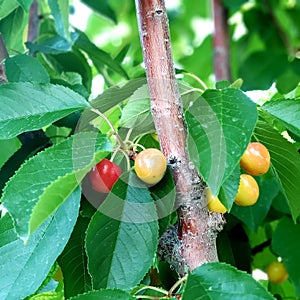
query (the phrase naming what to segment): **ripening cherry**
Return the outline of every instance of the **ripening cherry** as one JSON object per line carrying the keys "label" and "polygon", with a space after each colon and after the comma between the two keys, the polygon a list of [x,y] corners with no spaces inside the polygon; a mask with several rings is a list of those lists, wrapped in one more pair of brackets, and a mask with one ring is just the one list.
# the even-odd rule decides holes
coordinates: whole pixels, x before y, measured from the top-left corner
{"label": "ripening cherry", "polygon": [[208,209],[211,211],[221,213],[223,214],[227,212],[227,210],[226,208],[221,202],[217,196],[213,196],[210,189],[208,188],[206,188],[206,196],[208,205]]}
{"label": "ripening cherry", "polygon": [[149,148],[140,152],[136,157],[134,163],[136,173],[139,178],[144,182],[148,184],[155,184],[159,182],[163,177],[167,167],[166,158],[160,150],[153,148]]}
{"label": "ripening cherry", "polygon": [[241,158],[240,162],[240,166],[249,174],[255,176],[263,175],[264,174],[269,170],[270,166],[270,155],[268,149],[262,144],[258,142],[250,142],[246,150]]}
{"label": "ripening cherry", "polygon": [[92,188],[97,191],[103,193],[109,193],[113,186],[120,176],[121,176],[122,172],[121,168],[117,165],[106,158],[101,161],[95,166],[93,168],[90,172],[89,174],[89,178]]}
{"label": "ripening cherry", "polygon": [[285,267],[282,262],[277,261],[273,261],[275,262],[270,263],[266,270],[267,275],[270,282],[276,283],[278,284],[284,282],[288,277],[288,273]]}
{"label": "ripening cherry", "polygon": [[256,181],[251,175],[245,174],[241,174],[240,177],[240,181],[238,191],[235,198],[235,203],[240,206],[249,206],[253,205],[257,202],[259,195],[259,189],[258,185]]}

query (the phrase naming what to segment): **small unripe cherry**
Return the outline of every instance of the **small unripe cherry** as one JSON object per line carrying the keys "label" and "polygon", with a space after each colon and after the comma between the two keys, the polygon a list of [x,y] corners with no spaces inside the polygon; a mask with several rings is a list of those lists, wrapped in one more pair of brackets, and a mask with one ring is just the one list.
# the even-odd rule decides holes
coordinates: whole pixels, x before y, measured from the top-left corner
{"label": "small unripe cherry", "polygon": [[242,206],[249,206],[253,205],[257,202],[259,195],[259,187],[256,181],[251,175],[245,174],[241,174],[240,177],[240,181],[237,194],[234,201],[237,205]]}
{"label": "small unripe cherry", "polygon": [[269,170],[270,166],[270,155],[268,149],[262,144],[258,142],[250,142],[246,150],[241,158],[240,162],[240,166],[249,174],[255,176],[263,175],[264,174]]}
{"label": "small unripe cherry", "polygon": [[149,148],[140,152],[136,157],[134,163],[135,171],[138,177],[144,182],[148,184],[155,184],[159,182],[163,177],[165,173],[167,166],[166,158],[161,151],[155,148]]}
{"label": "small unripe cherry", "polygon": [[89,174],[89,178],[92,188],[97,191],[103,193],[109,193],[113,186],[120,176],[121,176],[122,172],[121,168],[117,165],[106,158],[101,161],[95,166],[93,168],[90,172]]}
{"label": "small unripe cherry", "polygon": [[55,281],[62,282],[63,280],[63,275],[61,267],[59,267],[53,276],[53,278]]}
{"label": "small unripe cherry", "polygon": [[273,261],[275,262],[270,263],[267,268],[266,271],[269,281],[278,284],[284,282],[288,277],[288,273],[283,263],[278,261]]}
{"label": "small unripe cherry", "polygon": [[227,210],[225,206],[222,203],[217,196],[213,196],[211,190],[208,188],[206,188],[206,196],[208,205],[208,209],[211,211],[221,213],[223,214],[227,212]]}

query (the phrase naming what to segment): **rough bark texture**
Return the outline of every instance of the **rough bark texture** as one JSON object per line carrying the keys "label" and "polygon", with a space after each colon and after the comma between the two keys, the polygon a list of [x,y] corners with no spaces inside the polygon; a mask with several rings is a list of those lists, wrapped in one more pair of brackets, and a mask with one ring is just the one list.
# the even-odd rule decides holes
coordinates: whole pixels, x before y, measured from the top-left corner
{"label": "rough bark texture", "polygon": [[231,81],[231,75],[229,47],[229,37],[227,19],[227,11],[222,3],[222,0],[213,0],[213,8],[214,30],[213,40],[214,48],[214,72],[216,77],[216,81],[223,80],[227,80]]}
{"label": "rough bark texture", "polygon": [[177,205],[181,205],[178,211],[179,224],[174,237],[174,230],[168,233],[167,237],[162,239],[160,252],[181,274],[185,272],[185,265],[191,270],[206,262],[217,260],[217,253],[215,244],[216,234],[222,221],[221,215],[210,215],[207,209],[207,203],[204,191],[204,186],[198,175],[197,171],[189,160],[186,147],[186,138],[187,134],[183,116],[182,100],[176,82],[172,56],[168,20],[163,0],[136,0],[137,13],[145,66],[151,101],[151,108],[162,151],[167,158],[168,164],[171,168],[176,186],[177,198]]}

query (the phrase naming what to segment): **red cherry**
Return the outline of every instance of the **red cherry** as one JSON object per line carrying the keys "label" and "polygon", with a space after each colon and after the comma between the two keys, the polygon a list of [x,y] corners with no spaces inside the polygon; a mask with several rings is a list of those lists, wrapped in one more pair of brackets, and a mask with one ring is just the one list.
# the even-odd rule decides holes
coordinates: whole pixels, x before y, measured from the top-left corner
{"label": "red cherry", "polygon": [[122,171],[120,167],[114,163],[107,159],[103,159],[103,160],[93,167],[89,174],[89,178],[92,188],[97,191],[103,193],[109,193],[112,188],[114,184],[118,179],[122,173]]}

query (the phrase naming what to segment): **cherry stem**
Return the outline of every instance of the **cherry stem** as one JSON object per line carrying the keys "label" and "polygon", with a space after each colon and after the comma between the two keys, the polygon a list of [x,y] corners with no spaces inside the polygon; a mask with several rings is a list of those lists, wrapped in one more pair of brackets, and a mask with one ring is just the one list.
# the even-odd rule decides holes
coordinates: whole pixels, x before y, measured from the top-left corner
{"label": "cherry stem", "polygon": [[193,88],[187,91],[182,93],[181,96],[187,95],[193,92],[198,92],[203,93],[204,91],[204,90],[196,88]]}
{"label": "cherry stem", "polygon": [[133,130],[133,128],[130,128],[127,133],[125,139],[125,141],[128,141],[130,138],[130,136]]}
{"label": "cherry stem", "polygon": [[105,115],[106,114],[104,114],[97,109],[95,108],[91,108],[91,112],[92,111],[97,114],[105,120],[111,129],[113,134],[116,138],[118,143],[121,148],[126,148],[124,143],[120,136],[119,135],[110,121]]}
{"label": "cherry stem", "polygon": [[113,161],[117,153],[117,152],[121,152],[124,156],[126,158],[127,170],[128,171],[129,171],[131,167],[130,166],[130,161],[128,155],[128,153],[119,146],[116,150],[112,155],[110,160]]}
{"label": "cherry stem", "polygon": [[208,89],[208,88],[204,82],[197,76],[194,74],[187,72],[183,72],[183,74],[192,78],[196,80],[204,89],[204,90]]}
{"label": "cherry stem", "polygon": [[156,291],[161,293],[165,295],[166,296],[168,296],[168,292],[160,288],[159,288],[152,286],[145,286],[143,287],[136,292],[135,295],[135,296],[139,298],[150,299],[157,299],[157,297],[150,296],[144,295],[136,295],[138,293],[145,290],[149,290],[148,289]]}
{"label": "cherry stem", "polygon": [[188,276],[187,274],[184,276],[173,285],[170,289],[168,293],[168,296],[171,297],[176,288],[180,286],[181,284],[187,280],[187,276]]}

